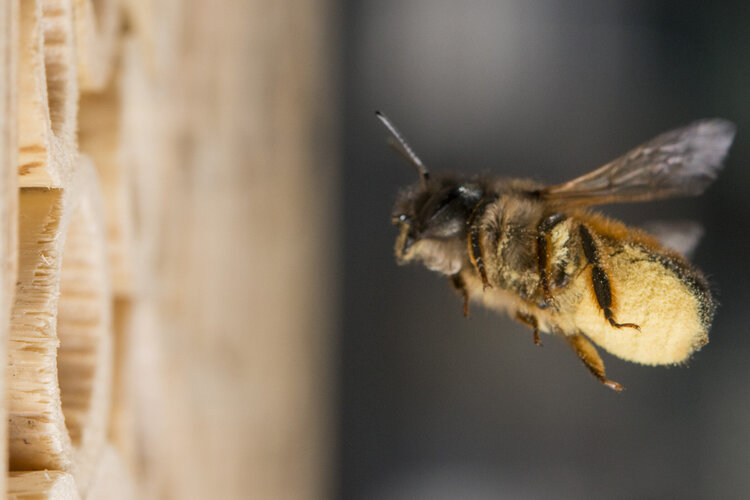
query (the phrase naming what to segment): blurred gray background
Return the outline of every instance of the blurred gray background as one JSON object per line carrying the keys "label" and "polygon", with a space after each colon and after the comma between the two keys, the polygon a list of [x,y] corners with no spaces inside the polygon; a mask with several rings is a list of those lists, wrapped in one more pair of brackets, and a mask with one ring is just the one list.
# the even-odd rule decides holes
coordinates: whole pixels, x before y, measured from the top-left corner
{"label": "blurred gray background", "polygon": [[[658,498],[737,498],[750,496],[750,289],[749,178],[750,110],[750,6],[747,2],[631,1],[354,0],[343,3],[343,64],[341,92],[343,105],[343,315],[339,350],[338,495],[341,499]],[[661,132],[702,117],[725,117],[737,123],[738,135],[722,176],[702,197],[602,208],[604,212],[633,224],[666,219],[695,219],[707,229],[693,260],[709,277],[721,303],[708,344],[686,367],[656,368],[627,363],[603,353],[609,376],[628,388],[619,395],[595,382],[563,341],[545,335],[543,349],[534,345],[529,331],[506,317],[474,306],[470,320],[462,318],[460,301],[445,279],[418,266],[396,267],[391,251],[396,232],[388,220],[397,188],[415,180],[414,171],[385,145],[386,132],[372,114],[376,108],[389,114],[431,170],[481,171],[558,183],[587,172]]]}

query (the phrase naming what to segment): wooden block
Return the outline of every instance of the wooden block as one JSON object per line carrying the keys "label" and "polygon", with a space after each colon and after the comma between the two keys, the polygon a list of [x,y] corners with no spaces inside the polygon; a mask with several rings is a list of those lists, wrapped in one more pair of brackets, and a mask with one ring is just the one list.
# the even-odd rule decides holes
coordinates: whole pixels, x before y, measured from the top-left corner
{"label": "wooden block", "polygon": [[73,473],[81,492],[85,492],[106,436],[111,394],[111,301],[102,206],[94,169],[83,156],[72,183],[65,189],[25,188],[20,192],[19,269],[15,303],[12,310],[9,355],[9,441],[11,470],[59,470]]}
{"label": "wooden block", "polygon": [[19,182],[21,187],[61,187],[70,181],[75,162],[76,144],[76,123],[78,92],[75,57],[72,0],[23,0],[20,10],[19,62],[19,155],[18,166]]}
{"label": "wooden block", "polygon": [[328,498],[332,468],[330,441],[333,361],[337,261],[335,153],[332,120],[336,101],[330,80],[333,59],[329,52],[330,2],[301,2],[235,1],[230,9],[217,9],[212,1],[183,2],[185,19],[190,19],[176,63],[175,113],[181,113],[174,124],[179,139],[174,170],[154,165],[164,180],[163,227],[159,240],[162,258],[150,272],[160,288],[159,331],[163,357],[166,416],[168,458],[162,460],[171,494],[179,498]]}
{"label": "wooden block", "polygon": [[78,67],[78,81],[82,92],[101,91],[109,82],[115,58],[115,50],[120,30],[121,15],[120,4],[117,0],[74,0],[75,27]]}
{"label": "wooden block", "polygon": [[10,472],[9,477],[7,495],[8,500],[76,500],[80,499],[74,478],[71,474],[59,471],[31,471],[27,472]]}

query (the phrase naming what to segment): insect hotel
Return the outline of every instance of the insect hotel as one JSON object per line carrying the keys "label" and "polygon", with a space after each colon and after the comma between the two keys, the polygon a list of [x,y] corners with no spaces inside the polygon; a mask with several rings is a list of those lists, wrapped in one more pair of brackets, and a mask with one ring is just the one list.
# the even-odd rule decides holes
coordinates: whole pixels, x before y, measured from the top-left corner
{"label": "insect hotel", "polygon": [[[0,372],[0,411],[8,425],[0,427],[1,498],[289,498],[289,494],[321,494],[325,486],[323,348],[329,327],[314,318],[331,301],[304,285],[325,282],[324,251],[316,245],[326,213],[305,175],[311,166],[330,165],[331,145],[294,120],[322,119],[314,100],[327,90],[322,30],[306,32],[292,40],[283,35],[303,21],[323,27],[324,15],[247,1],[217,9],[209,1],[89,0],[9,0],[0,5],[0,354],[8,369]],[[272,205],[268,195],[283,189],[293,198],[270,219],[254,207]],[[265,68],[262,55],[269,45],[294,77]],[[313,249],[293,255],[283,241],[267,238],[273,232],[297,235],[297,245]],[[296,102],[292,121],[281,103]],[[301,285],[290,303],[286,284]],[[286,469],[300,471],[297,481],[288,480]],[[248,193],[249,185],[265,186],[263,192]],[[298,314],[268,314],[290,308]],[[311,453],[292,453],[300,445]],[[254,140],[269,134],[277,140]],[[312,394],[311,398],[278,396]],[[254,286],[265,282],[261,295]]]}

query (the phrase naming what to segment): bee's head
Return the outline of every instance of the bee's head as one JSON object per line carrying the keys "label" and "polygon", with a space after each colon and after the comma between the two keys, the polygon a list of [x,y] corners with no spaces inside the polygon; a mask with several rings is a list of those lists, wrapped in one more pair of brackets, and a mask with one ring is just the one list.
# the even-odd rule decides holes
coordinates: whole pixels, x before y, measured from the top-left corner
{"label": "bee's head", "polygon": [[388,143],[414,167],[420,178],[419,183],[400,191],[392,215],[392,223],[401,229],[396,242],[395,251],[397,262],[401,264],[417,259],[422,260],[428,268],[451,276],[459,271],[465,259],[466,247],[462,242],[466,232],[466,222],[472,211],[482,196],[482,190],[478,182],[467,180],[461,180],[446,175],[433,177],[396,128],[384,115],[376,111],[376,115],[392,134]]}
{"label": "bee's head", "polygon": [[454,275],[460,268],[466,248],[464,242],[466,222],[474,208],[482,196],[482,190],[478,183],[471,181],[462,182],[447,176],[439,176],[422,183],[408,187],[399,193],[392,215],[392,223],[400,229],[395,248],[396,259],[401,264],[417,259],[423,260],[430,269]]}

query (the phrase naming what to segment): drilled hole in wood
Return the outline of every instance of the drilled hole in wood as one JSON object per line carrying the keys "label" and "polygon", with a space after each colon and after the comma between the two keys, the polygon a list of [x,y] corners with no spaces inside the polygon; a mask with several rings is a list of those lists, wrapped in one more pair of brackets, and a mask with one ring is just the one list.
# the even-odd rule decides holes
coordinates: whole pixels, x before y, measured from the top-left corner
{"label": "drilled hole in wood", "polygon": [[86,219],[85,207],[81,207],[73,216],[68,229],[63,254],[57,322],[57,333],[60,341],[57,364],[62,406],[65,422],[73,445],[79,447],[85,439],[85,433],[92,424],[92,415],[99,412],[91,405],[102,399],[97,392],[103,390],[102,385],[108,386],[108,374],[104,373],[105,367],[101,366],[106,359],[101,350],[108,350],[110,317],[107,306],[108,294],[105,255],[99,243],[101,236],[96,234],[97,228]]}

